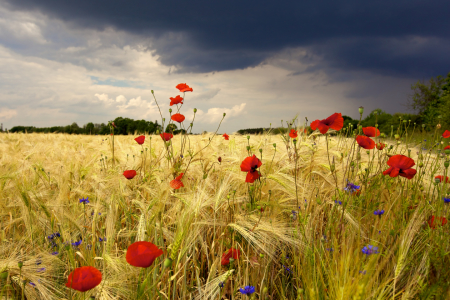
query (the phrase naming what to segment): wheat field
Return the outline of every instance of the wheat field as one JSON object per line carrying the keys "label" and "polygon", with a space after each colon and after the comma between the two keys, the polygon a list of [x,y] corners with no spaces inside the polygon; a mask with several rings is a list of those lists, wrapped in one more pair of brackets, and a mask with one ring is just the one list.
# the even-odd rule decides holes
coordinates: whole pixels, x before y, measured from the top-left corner
{"label": "wheat field", "polygon": [[[449,225],[433,226],[429,217],[448,216],[448,206],[440,199],[448,194],[447,184],[434,182],[434,176],[448,173],[442,162],[449,157],[393,140],[384,141],[395,147],[367,152],[342,134],[326,137],[320,133],[300,134],[296,143],[283,136],[266,134],[249,136],[231,135],[229,141],[215,134],[189,135],[183,145],[180,134],[173,137],[169,149],[159,135],[147,135],[143,145],[137,144],[133,136],[93,136],[54,134],[0,134],[0,299],[179,299],[449,299]],[[125,261],[127,248],[136,241],[150,241],[164,252],[149,268],[135,268]],[[84,294],[65,287],[68,274],[80,266],[93,266],[102,272],[102,282]],[[413,179],[385,176],[381,173],[389,167],[385,163],[391,154],[409,154],[419,172]],[[240,167],[243,160],[254,154],[262,161],[260,178],[251,184],[245,182],[246,174]],[[227,265],[220,264],[222,256],[230,247],[239,250],[241,256]],[[174,190],[169,183],[182,171],[184,188]],[[256,291],[249,296],[238,291],[246,286],[254,286]],[[122,175],[125,170],[136,170],[137,175],[129,180]],[[354,193],[346,189],[348,182],[358,185],[360,192]],[[370,253],[364,252],[364,247],[377,250]],[[383,215],[374,215],[376,210],[384,210]],[[165,265],[166,258],[173,260],[171,264]],[[87,198],[89,203],[84,204],[79,201]]]}

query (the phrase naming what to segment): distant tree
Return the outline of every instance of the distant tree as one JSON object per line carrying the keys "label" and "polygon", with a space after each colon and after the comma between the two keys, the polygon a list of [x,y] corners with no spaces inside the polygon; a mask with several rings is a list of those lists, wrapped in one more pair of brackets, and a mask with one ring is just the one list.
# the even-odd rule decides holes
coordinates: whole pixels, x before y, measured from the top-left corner
{"label": "distant tree", "polygon": [[85,130],[86,134],[95,134],[95,127],[93,123],[91,122],[87,123],[85,126]]}
{"label": "distant tree", "polygon": [[166,131],[164,132],[172,133],[177,130],[177,126],[175,124],[171,123],[172,124],[168,124],[166,128]]}
{"label": "distant tree", "polygon": [[439,99],[442,94],[442,88],[446,80],[440,75],[435,78],[431,78],[429,84],[419,81],[415,84],[411,85],[411,88],[414,92],[414,94],[408,96],[408,101],[407,106],[411,109],[418,112],[420,115],[424,114],[427,109],[430,105],[436,105]]}

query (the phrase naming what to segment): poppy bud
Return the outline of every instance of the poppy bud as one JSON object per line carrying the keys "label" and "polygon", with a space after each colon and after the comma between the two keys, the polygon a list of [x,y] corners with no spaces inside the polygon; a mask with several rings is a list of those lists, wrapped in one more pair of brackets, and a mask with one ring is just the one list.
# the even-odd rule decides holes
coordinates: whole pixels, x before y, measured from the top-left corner
{"label": "poppy bud", "polygon": [[195,108],[193,110],[195,114],[197,111],[197,109]]}
{"label": "poppy bud", "polygon": [[0,274],[0,279],[7,279],[8,274],[9,273],[5,271],[1,273]]}
{"label": "poppy bud", "polygon": [[298,140],[294,139],[293,140],[294,145],[298,142],[296,141]]}
{"label": "poppy bud", "polygon": [[221,163],[222,160],[221,157],[218,157],[219,164],[220,163]]}
{"label": "poppy bud", "polygon": [[264,254],[260,253],[260,258],[264,258]]}
{"label": "poppy bud", "polygon": [[261,154],[263,150],[261,149],[259,149],[259,151]]}
{"label": "poppy bud", "polygon": [[378,128],[378,124],[375,124],[375,127]]}
{"label": "poppy bud", "polygon": [[172,110],[173,109],[169,108],[169,113],[172,113]]}
{"label": "poppy bud", "polygon": [[361,107],[360,105],[359,110],[360,115],[362,115],[364,111],[364,107],[362,105]]}
{"label": "poppy bud", "polygon": [[445,154],[449,155],[450,153],[450,149],[446,149],[444,150]]}
{"label": "poppy bud", "polygon": [[369,156],[370,152],[368,149],[366,152]]}
{"label": "poppy bud", "polygon": [[276,148],[276,143],[273,143],[273,147]]}
{"label": "poppy bud", "polygon": [[438,183],[440,183],[440,178],[435,178],[435,182]]}
{"label": "poppy bud", "polygon": [[226,113],[223,113],[223,117],[227,116],[226,115]]}
{"label": "poppy bud", "polygon": [[441,128],[441,124],[437,124],[436,127],[438,129],[440,129]]}
{"label": "poppy bud", "polygon": [[266,287],[263,288],[263,292],[265,295],[268,291],[268,288]]}
{"label": "poppy bud", "polygon": [[386,136],[384,135],[386,134],[382,133],[381,132],[380,137],[384,138]]}
{"label": "poppy bud", "polygon": [[272,193],[272,191],[270,190],[268,192],[270,196]]}
{"label": "poppy bud", "polygon": [[357,159],[360,160],[361,158],[361,154],[359,153],[357,153]]}
{"label": "poppy bud", "polygon": [[168,258],[166,258],[164,262],[164,267],[167,268],[171,267],[172,261],[172,259]]}
{"label": "poppy bud", "polygon": [[154,94],[154,92],[155,91],[151,90],[151,93]]}
{"label": "poppy bud", "polygon": [[250,150],[250,146],[248,146],[246,148],[248,152]]}
{"label": "poppy bud", "polygon": [[423,191],[424,191],[424,187],[422,186],[420,186],[420,190]]}
{"label": "poppy bud", "polygon": [[401,137],[397,134],[394,135],[394,136],[396,140],[399,140],[400,138]]}
{"label": "poppy bud", "polygon": [[21,261],[18,262],[18,267],[21,269],[23,266],[23,262]]}
{"label": "poppy bud", "polygon": [[448,160],[444,162],[445,169],[446,168],[448,168],[450,163],[449,162]]}
{"label": "poppy bud", "polygon": [[250,136],[247,136],[248,141],[250,138]]}
{"label": "poppy bud", "polygon": [[418,166],[421,168],[423,167],[423,162],[419,162]]}
{"label": "poppy bud", "polygon": [[333,164],[331,165],[330,166],[330,171],[333,172],[334,172],[335,168],[335,165]]}

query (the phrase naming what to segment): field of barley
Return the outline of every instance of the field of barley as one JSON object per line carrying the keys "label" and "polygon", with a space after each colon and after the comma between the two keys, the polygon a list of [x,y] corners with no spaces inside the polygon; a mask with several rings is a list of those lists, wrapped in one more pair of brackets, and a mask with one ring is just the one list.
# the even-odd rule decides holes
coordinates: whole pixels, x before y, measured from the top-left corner
{"label": "field of barley", "polygon": [[[401,130],[398,140],[374,136],[377,147],[367,150],[363,141],[356,140],[352,129],[346,128],[332,134],[308,131],[298,126],[292,128],[296,136],[267,134],[247,136],[229,134],[229,139],[211,133],[200,135],[177,135],[165,142],[160,135],[128,136],[93,136],[54,134],[0,134],[0,299],[194,299],[450,299],[450,289],[449,189],[446,179],[450,149],[445,149],[450,139],[437,130],[427,134],[427,139],[437,142],[425,149],[422,136],[408,137],[406,130]],[[414,161],[412,168],[394,167],[389,174],[382,174],[391,167],[387,162],[396,156]],[[67,277],[80,267],[93,267],[101,273],[87,273],[86,278]],[[75,290],[75,279],[85,282],[86,286]]]}

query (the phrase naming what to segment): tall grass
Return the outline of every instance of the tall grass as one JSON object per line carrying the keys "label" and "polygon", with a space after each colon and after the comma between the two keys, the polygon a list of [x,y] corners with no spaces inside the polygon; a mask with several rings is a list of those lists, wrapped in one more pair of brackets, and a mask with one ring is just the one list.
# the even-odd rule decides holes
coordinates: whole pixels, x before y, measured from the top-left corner
{"label": "tall grass", "polygon": [[[0,134],[0,276],[0,294],[6,299],[35,299],[83,299],[92,295],[97,299],[258,299],[449,299],[449,224],[432,229],[428,222],[431,216],[448,218],[449,208],[442,199],[448,195],[448,184],[434,182],[434,175],[447,175],[448,169],[443,165],[448,156],[433,150],[444,147],[437,135],[427,138],[438,142],[432,150],[423,150],[423,136],[415,143],[411,137],[398,144],[396,140],[384,140],[388,145],[383,151],[360,149],[350,133],[344,130],[336,136],[324,136],[318,133],[299,135],[295,144],[284,138],[270,134],[246,136],[231,135],[229,141],[211,135],[189,136],[191,154],[203,149],[192,161],[183,179],[184,188],[174,191],[168,184],[181,169],[165,158],[167,147],[158,135],[148,139],[142,147],[129,136],[114,136],[114,162],[109,137],[54,134]],[[125,259],[127,247],[135,241],[150,241],[165,251],[150,268],[140,269],[130,266]],[[102,272],[103,280],[99,286],[83,294],[64,287],[68,275],[75,267],[94,266]],[[393,154],[404,154],[414,159],[418,172],[413,179],[383,177],[388,157]],[[240,170],[240,164],[248,156],[254,154],[262,160],[261,179],[252,184],[245,183],[245,173]],[[240,249],[241,257],[223,267],[220,256],[231,248]],[[180,135],[172,139],[173,157],[182,162],[190,159],[188,154],[180,158]],[[349,181],[360,186],[361,194],[343,190]],[[250,296],[241,295],[239,288],[254,285],[256,292]],[[121,174],[128,169],[138,170],[138,175],[129,181]],[[369,245],[378,247],[378,253],[364,254],[361,250]],[[173,259],[171,266],[164,267],[164,258]],[[78,200],[87,196],[90,202],[84,206]],[[381,216],[374,215],[374,210],[385,210]],[[71,244],[82,239],[80,246]]]}

